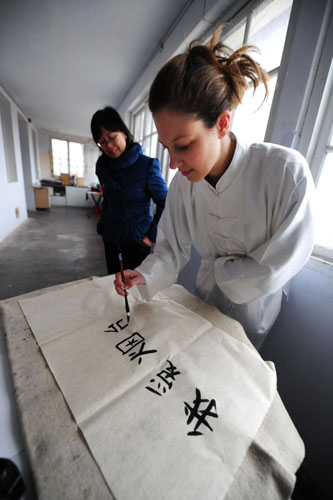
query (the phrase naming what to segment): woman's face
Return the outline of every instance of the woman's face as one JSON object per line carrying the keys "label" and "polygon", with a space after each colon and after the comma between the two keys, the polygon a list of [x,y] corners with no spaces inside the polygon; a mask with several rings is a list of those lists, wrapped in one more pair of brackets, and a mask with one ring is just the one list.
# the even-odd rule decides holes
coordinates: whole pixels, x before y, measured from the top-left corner
{"label": "woman's face", "polygon": [[125,133],[119,131],[113,132],[108,130],[101,126],[101,135],[98,141],[98,144],[104,153],[111,158],[115,159],[121,156],[124,152],[126,148],[126,141],[127,137]]}
{"label": "woman's face", "polygon": [[211,129],[207,128],[202,120],[193,118],[191,115],[165,109],[163,109],[153,115],[158,134],[159,140],[163,146],[167,148],[170,156],[170,169],[178,168],[181,173],[191,182],[198,182],[208,176],[216,180],[220,177],[225,169],[225,162],[228,155],[227,149],[230,141],[229,135],[227,142],[226,135],[229,128],[230,118],[230,112],[223,112],[228,115],[226,120],[218,120],[217,124]]}

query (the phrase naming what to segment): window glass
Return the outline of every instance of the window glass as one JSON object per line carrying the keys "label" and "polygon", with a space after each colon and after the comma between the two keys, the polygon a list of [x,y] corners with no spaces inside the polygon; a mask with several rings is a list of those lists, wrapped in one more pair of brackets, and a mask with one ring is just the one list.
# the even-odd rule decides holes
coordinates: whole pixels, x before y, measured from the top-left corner
{"label": "window glass", "polygon": [[289,19],[292,4],[292,0],[264,0],[254,11],[251,17],[249,35],[247,43],[256,46],[260,49],[261,56],[256,54],[255,57],[266,71],[270,71],[280,65]]}
{"label": "window glass", "polygon": [[144,155],[145,153],[148,157],[150,154],[150,149],[151,137],[149,136],[150,137],[146,137],[143,142],[143,147]]}
{"label": "window glass", "polygon": [[249,54],[269,72],[270,79],[268,84],[269,90],[268,100],[262,105],[264,93],[264,87],[261,83],[253,96],[253,87],[251,83],[245,94],[242,102],[233,113],[232,122],[232,130],[237,134],[243,135],[250,142],[259,142],[264,140],[270,112],[276,86],[279,67],[281,61],[292,3],[292,0],[264,0],[244,18],[243,25],[238,24],[234,30],[223,39],[227,45],[231,36],[231,42],[240,40],[240,34],[246,21],[249,26],[248,35],[238,46],[232,45],[232,48],[239,48],[242,44],[249,45],[255,45],[260,51],[262,56],[253,51]]}
{"label": "window glass", "polygon": [[35,130],[32,130],[33,146],[34,164],[35,179],[38,179],[39,175],[38,170],[38,164],[37,153],[38,149],[37,144],[37,136]]}
{"label": "window glass", "polygon": [[146,136],[151,134],[152,130],[152,123],[153,119],[152,118],[152,114],[149,112],[148,111],[145,115],[145,128],[144,135]]}
{"label": "window glass", "polygon": [[84,159],[83,144],[73,142],[69,142],[69,147],[70,171],[70,175],[74,175],[77,177],[84,177]]}
{"label": "window glass", "polygon": [[152,135],[151,142],[151,146],[150,155],[151,157],[156,158],[157,156],[157,145],[158,141],[157,137],[157,133],[155,133]]}
{"label": "window glass", "polygon": [[243,20],[243,21],[238,24],[224,37],[223,38],[223,33],[222,31],[223,42],[225,45],[229,47],[234,51],[241,47],[243,44],[245,32],[246,23],[246,19]]}
{"label": "window glass", "polygon": [[52,139],[52,147],[53,169],[53,174],[58,177],[62,173],[69,173],[68,168],[68,152],[67,141],[55,139]]}
{"label": "window glass", "polygon": [[51,140],[52,147],[53,173],[54,176],[60,176],[61,173],[68,173],[72,176],[80,177],[84,177],[84,145],[76,142],[69,142],[65,140],[53,139]]}
{"label": "window glass", "polygon": [[332,222],[333,206],[332,185],[333,187],[333,151],[327,153],[324,162],[319,181],[316,188],[315,209],[315,245],[333,249],[333,226]]}
{"label": "window glass", "polygon": [[140,131],[140,115],[135,115],[134,118],[134,123],[133,132],[132,130],[135,140],[139,140],[141,138],[139,137]]}
{"label": "window glass", "polygon": [[17,169],[15,153],[14,147],[13,126],[11,110],[11,106],[7,99],[0,94],[0,115],[5,156],[7,179],[8,182],[17,182]]}
{"label": "window glass", "polygon": [[277,73],[270,78],[268,85],[269,91],[267,100],[263,103],[264,95],[265,91],[263,83],[258,88],[253,96],[253,87],[251,84],[246,92],[245,92],[242,103],[237,108],[232,120],[231,129],[237,135],[244,137],[249,143],[254,142],[263,141],[268,121],[274,93],[277,80]]}

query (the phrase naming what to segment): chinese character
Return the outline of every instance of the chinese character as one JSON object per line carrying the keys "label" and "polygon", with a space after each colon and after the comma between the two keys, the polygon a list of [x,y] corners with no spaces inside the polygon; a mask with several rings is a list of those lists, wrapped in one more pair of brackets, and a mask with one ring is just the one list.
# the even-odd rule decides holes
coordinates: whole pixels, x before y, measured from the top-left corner
{"label": "chinese character", "polygon": [[[188,403],[184,402],[185,406],[184,410],[186,415],[188,416],[187,423],[189,425],[195,417],[197,419],[197,423],[195,425],[194,430],[188,433],[188,435],[201,435],[202,433],[197,430],[202,424],[208,427],[212,432],[213,430],[210,426],[206,420],[206,417],[211,417],[216,418],[219,416],[216,412],[216,403],[214,399],[210,400],[201,398],[200,390],[196,388],[196,398],[193,402],[193,408]],[[201,404],[209,402],[205,409],[199,410]],[[215,412],[210,411],[214,408]]]}
{"label": "chinese character", "polygon": [[[170,365],[156,375],[165,385],[163,386],[162,391],[165,394],[168,387],[169,391],[172,387],[172,382],[171,380],[175,381],[175,376],[181,374],[181,372],[176,370],[178,369],[170,362],[172,361],[167,360],[168,364]],[[146,385],[146,389],[158,395],[162,396],[162,394],[153,388]],[[157,385],[157,389],[160,389],[162,385],[160,381],[158,381],[153,378],[150,381],[150,383],[156,383]]]}
{"label": "chinese character", "polygon": [[[118,349],[124,354],[129,353],[129,357],[130,357],[132,361],[138,357],[138,364],[140,365],[142,361],[142,356],[152,353],[157,352],[157,350],[150,350],[144,351],[145,344],[145,340],[138,331],[133,333],[133,334],[117,344],[116,347]],[[134,351],[130,353],[128,352],[132,350],[139,345],[139,351]]]}
{"label": "chinese character", "polygon": [[[104,332],[118,332],[118,330],[118,329],[120,330],[121,330],[127,327],[128,325],[128,323],[122,326],[121,324],[123,321],[123,319],[119,319],[116,323],[111,323]],[[118,328],[116,327],[115,325],[119,326],[118,327]]]}

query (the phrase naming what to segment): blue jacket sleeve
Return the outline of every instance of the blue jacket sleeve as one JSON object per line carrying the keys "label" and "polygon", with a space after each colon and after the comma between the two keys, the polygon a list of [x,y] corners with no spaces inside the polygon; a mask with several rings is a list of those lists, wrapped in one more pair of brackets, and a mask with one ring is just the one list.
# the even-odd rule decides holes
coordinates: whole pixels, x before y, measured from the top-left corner
{"label": "blue jacket sleeve", "polygon": [[153,159],[150,165],[148,176],[148,189],[152,199],[156,206],[156,210],[152,221],[147,231],[147,236],[152,242],[156,241],[157,230],[157,226],[165,206],[165,201],[167,194],[168,189],[166,183],[163,178],[161,174],[161,170],[160,163],[158,159]]}

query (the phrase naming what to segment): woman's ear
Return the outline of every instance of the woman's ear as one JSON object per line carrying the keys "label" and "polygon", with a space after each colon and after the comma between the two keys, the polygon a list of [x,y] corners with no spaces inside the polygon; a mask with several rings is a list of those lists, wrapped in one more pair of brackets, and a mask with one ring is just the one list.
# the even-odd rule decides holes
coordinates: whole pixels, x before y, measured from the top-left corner
{"label": "woman's ear", "polygon": [[230,111],[227,110],[222,112],[219,116],[217,121],[218,133],[219,138],[223,138],[228,132],[230,128],[231,115]]}

